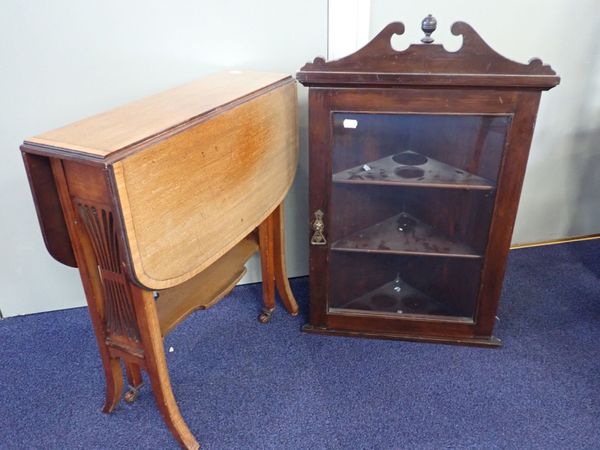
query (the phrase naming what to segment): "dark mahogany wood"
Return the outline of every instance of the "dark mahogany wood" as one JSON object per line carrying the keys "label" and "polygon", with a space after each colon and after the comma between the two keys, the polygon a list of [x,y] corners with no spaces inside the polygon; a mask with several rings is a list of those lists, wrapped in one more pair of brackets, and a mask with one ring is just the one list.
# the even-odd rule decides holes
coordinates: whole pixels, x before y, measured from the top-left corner
{"label": "dark mahogany wood", "polygon": [[454,35],[463,35],[463,46],[456,52],[448,52],[441,44],[414,44],[402,52],[395,51],[391,44],[392,36],[404,34],[404,25],[397,21],[387,26],[365,46],[353,54],[338,60],[326,62],[324,58],[318,56],[312,63],[308,63],[297,73],[297,80],[308,86],[379,85],[397,86],[401,85],[432,86],[530,87],[540,89],[549,89],[558,84],[559,78],[549,65],[544,65],[540,59],[534,58],[527,64],[518,63],[501,56],[490,47],[485,42],[469,24],[462,22],[455,22],[450,29]]}
{"label": "dark mahogany wood", "polygon": [[389,338],[495,347],[501,342],[492,335],[514,222],[541,92],[560,83],[556,72],[536,58],[524,65],[507,59],[492,50],[468,24],[459,21],[452,26],[452,33],[463,37],[463,46],[456,52],[447,52],[442,45],[433,44],[436,20],[430,16],[423,21],[424,39],[401,52],[393,50],[391,36],[405,32],[403,23],[391,23],[363,48],[345,58],[328,62],[318,57],[297,73],[297,79],[309,88],[310,232],[322,231],[325,241],[312,242],[310,249],[310,317],[304,331],[338,335]]}

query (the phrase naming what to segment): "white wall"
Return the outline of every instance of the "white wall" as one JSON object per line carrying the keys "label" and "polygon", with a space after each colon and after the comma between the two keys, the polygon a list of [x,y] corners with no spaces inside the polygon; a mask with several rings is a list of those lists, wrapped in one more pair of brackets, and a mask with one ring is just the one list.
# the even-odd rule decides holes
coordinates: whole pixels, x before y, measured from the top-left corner
{"label": "white wall", "polygon": [[[24,138],[225,68],[271,70],[292,73],[315,56],[327,54],[327,6],[325,0],[309,0],[304,2],[223,0],[217,2],[185,0],[78,1],[74,0],[32,1],[4,0],[0,15],[0,144],[2,160],[0,167],[0,285],[0,309],[5,316],[84,305],[83,294],[76,271],[53,261],[44,248],[18,148]],[[471,23],[490,45],[505,56],[524,62],[536,55],[552,65],[562,78],[561,85],[543,96],[514,237],[515,244],[600,232],[600,40],[600,1],[579,0],[575,6],[569,0],[484,2],[473,0],[423,0],[419,2],[392,0],[330,0],[330,55],[335,58],[352,51],[390,22],[399,19],[408,27],[400,45],[420,40],[420,19],[432,12],[440,23],[434,37],[452,49],[460,47],[460,39],[449,34],[449,25],[458,19]],[[295,184],[287,199],[288,266],[291,276],[305,275],[307,270],[306,220],[307,216],[306,97],[304,89],[300,88],[301,161]],[[244,281],[257,281],[261,271],[254,260]]]}
{"label": "white wall", "polygon": [[[114,0],[78,1],[74,0],[34,1],[4,0],[0,9],[0,144],[2,160],[0,167],[0,281],[0,310],[6,316],[84,305],[84,298],[77,272],[58,263],[49,256],[43,244],[18,147],[24,138],[226,68],[237,68],[294,73],[306,62],[326,53],[326,2],[317,0],[299,2],[224,0],[217,1],[183,0],[170,1],[152,0],[120,1]],[[305,90],[300,86],[301,161],[295,184],[287,198],[288,267],[290,276],[306,275],[307,271],[307,168],[306,145],[307,110]],[[261,272],[256,261],[252,261],[245,281],[257,281]]]}
{"label": "white wall", "polygon": [[[438,19],[438,29],[432,36],[449,50],[457,50],[461,44],[461,38],[450,34],[450,25],[459,19],[472,25],[491,47],[506,57],[525,63],[532,57],[538,57],[552,66],[562,79],[560,86],[543,94],[512,243],[523,243],[600,233],[600,39],[600,0],[580,0],[576,2],[568,0],[506,0],[502,2],[487,2],[479,0],[422,0],[418,2],[395,0],[330,0],[330,33],[343,33],[347,36],[343,48],[331,45],[340,39],[330,34],[330,53],[339,57],[356,49],[364,32],[364,21],[369,21],[369,39],[376,35],[384,26],[393,21],[402,21],[406,27],[406,33],[397,41],[399,50],[419,41],[423,34],[420,28],[421,21],[429,12]],[[369,13],[362,16],[363,23],[358,22],[354,35],[347,30],[354,22],[347,17],[358,8],[368,9]]]}

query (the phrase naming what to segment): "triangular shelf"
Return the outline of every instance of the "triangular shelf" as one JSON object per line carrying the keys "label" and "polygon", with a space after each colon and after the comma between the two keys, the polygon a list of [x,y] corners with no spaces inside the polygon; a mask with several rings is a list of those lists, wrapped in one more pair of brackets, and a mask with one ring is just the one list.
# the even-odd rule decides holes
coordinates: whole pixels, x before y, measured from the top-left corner
{"label": "triangular shelf", "polygon": [[[383,158],[333,174],[333,183],[363,184],[380,184],[385,185],[394,184],[408,186],[434,187],[491,190],[495,187],[492,181],[486,179],[470,173],[466,171],[412,151],[406,151]],[[402,156],[410,163],[410,157],[419,157],[426,162],[416,165],[398,163],[395,158],[403,163]]]}
{"label": "triangular shelf", "polygon": [[[451,239],[424,222],[407,213],[403,212],[383,221],[361,230],[335,242],[331,246],[331,250],[338,251],[371,253],[404,254],[423,255],[451,257],[478,258],[482,257],[468,245]],[[404,231],[398,230],[402,223],[410,223],[404,227]]]}
{"label": "triangular shelf", "polygon": [[440,302],[425,294],[407,283],[398,276],[395,280],[384,284],[369,292],[350,301],[342,306],[337,306],[336,309],[352,309],[379,313],[406,314],[433,315],[449,315],[446,307]]}

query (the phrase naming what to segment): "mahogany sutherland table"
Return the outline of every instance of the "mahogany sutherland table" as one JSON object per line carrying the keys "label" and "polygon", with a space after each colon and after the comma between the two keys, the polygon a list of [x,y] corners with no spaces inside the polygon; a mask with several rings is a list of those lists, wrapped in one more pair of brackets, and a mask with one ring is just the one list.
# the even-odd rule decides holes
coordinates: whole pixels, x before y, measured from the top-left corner
{"label": "mahogany sutherland table", "polygon": [[129,389],[124,400],[133,402],[142,383],[141,368],[147,371],[160,412],[173,435],[184,448],[200,447],[180,414],[171,389],[162,338],[194,310],[208,307],[226,295],[245,273],[244,263],[259,249],[261,258],[264,308],[259,320],[267,322],[275,306],[275,286],[288,312],[297,315],[298,308],[287,281],[284,256],[282,203],[295,175],[298,157],[296,84],[289,75],[233,71],[214,75],[26,140],[21,148],[43,235],[49,253],[60,262],[79,269],[105,373],[107,386],[104,412],[110,413],[120,401],[123,384],[121,360],[125,366]]}
{"label": "mahogany sutherland table", "polygon": [[491,346],[500,345],[492,335],[505,267],[541,91],[554,87],[560,81],[553,70],[536,58],[524,65],[507,59],[493,51],[468,24],[459,21],[451,26],[452,33],[464,37],[461,49],[448,53],[442,45],[432,43],[437,21],[430,15],[422,21],[423,43],[410,46],[404,51],[395,51],[391,43],[393,36],[404,34],[403,23],[388,24],[368,45],[343,59],[327,62],[320,57],[302,67],[296,78],[309,88],[310,205],[312,227],[310,241],[310,323],[303,328],[309,332]]}

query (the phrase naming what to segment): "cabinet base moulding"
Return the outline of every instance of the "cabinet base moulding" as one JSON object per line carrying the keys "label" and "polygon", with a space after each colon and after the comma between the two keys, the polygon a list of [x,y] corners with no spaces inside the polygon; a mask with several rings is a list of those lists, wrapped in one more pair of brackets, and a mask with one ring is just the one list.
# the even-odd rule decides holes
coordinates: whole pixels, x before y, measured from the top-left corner
{"label": "cabinet base moulding", "polygon": [[495,337],[459,337],[453,338],[446,336],[430,336],[418,334],[388,333],[344,330],[316,327],[309,324],[306,324],[301,328],[303,332],[314,334],[329,335],[351,337],[357,337],[377,339],[397,340],[401,340],[417,342],[425,342],[443,344],[480,347],[493,348],[497,348],[502,345],[501,340]]}

